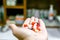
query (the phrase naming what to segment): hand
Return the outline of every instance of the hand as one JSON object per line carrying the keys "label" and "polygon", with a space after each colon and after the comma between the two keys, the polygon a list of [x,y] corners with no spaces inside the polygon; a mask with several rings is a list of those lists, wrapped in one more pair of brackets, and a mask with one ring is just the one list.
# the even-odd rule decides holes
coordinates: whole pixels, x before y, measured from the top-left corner
{"label": "hand", "polygon": [[[48,40],[48,36],[44,22],[40,19],[39,18],[40,24],[40,30],[42,31],[36,32],[32,31],[32,30],[21,27],[18,27],[14,24],[10,24],[10,28],[11,28],[14,35],[20,40]],[[30,22],[31,18],[27,18],[24,23],[23,26],[26,22],[28,24]]]}

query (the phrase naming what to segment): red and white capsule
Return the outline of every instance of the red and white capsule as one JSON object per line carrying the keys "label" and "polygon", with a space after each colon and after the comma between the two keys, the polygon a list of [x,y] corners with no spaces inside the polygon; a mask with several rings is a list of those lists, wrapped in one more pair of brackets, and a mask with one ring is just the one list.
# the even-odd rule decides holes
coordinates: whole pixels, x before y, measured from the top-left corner
{"label": "red and white capsule", "polygon": [[28,24],[24,24],[23,26],[24,28],[28,28]]}

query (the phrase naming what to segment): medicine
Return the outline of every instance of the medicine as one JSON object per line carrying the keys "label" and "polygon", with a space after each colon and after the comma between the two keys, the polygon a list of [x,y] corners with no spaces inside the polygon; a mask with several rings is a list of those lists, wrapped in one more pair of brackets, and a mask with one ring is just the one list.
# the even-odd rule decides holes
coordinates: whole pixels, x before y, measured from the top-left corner
{"label": "medicine", "polygon": [[39,24],[38,22],[36,26],[40,26],[40,22]]}
{"label": "medicine", "polygon": [[31,20],[29,24],[24,24],[24,28],[27,28],[34,31],[35,32],[39,32],[40,30],[40,20],[39,22],[38,18],[34,18],[36,19]]}
{"label": "medicine", "polygon": [[32,22],[32,25],[36,24],[34,23],[36,22]]}
{"label": "medicine", "polygon": [[37,25],[36,27],[37,23],[35,23],[32,30],[35,32],[37,32]]}
{"label": "medicine", "polygon": [[40,31],[40,27],[37,26],[37,30]]}
{"label": "medicine", "polygon": [[24,24],[24,27],[28,27],[28,25],[26,24]]}

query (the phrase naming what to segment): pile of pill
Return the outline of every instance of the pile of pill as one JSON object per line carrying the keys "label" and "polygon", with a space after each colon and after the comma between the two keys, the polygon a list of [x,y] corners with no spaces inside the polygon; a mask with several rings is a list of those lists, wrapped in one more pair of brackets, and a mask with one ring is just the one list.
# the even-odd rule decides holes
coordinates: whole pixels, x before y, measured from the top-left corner
{"label": "pile of pill", "polygon": [[24,24],[23,27],[26,28],[33,30],[35,32],[41,31],[40,30],[40,20],[39,22],[38,18],[31,18],[30,22],[28,23],[30,24]]}

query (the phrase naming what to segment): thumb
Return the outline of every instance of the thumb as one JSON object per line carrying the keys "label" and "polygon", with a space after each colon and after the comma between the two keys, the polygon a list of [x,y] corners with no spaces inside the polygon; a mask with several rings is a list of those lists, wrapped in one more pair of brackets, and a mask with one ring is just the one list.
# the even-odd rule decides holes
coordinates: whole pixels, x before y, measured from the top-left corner
{"label": "thumb", "polygon": [[[29,36],[37,34],[33,31],[28,29],[26,29],[22,27],[23,28],[19,27],[19,28],[14,24],[10,24],[10,28],[11,28],[14,35],[18,38],[25,38]],[[32,34],[31,35],[31,33],[32,33]]]}
{"label": "thumb", "polygon": [[14,24],[10,24],[9,26],[12,30],[12,31],[16,29],[18,27]]}

